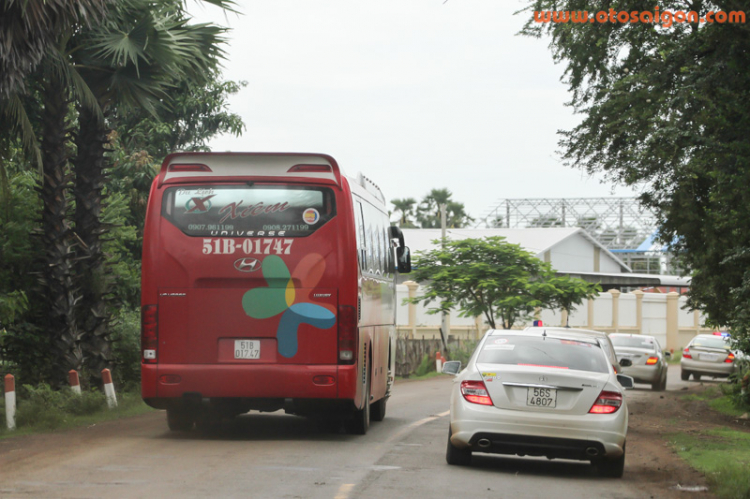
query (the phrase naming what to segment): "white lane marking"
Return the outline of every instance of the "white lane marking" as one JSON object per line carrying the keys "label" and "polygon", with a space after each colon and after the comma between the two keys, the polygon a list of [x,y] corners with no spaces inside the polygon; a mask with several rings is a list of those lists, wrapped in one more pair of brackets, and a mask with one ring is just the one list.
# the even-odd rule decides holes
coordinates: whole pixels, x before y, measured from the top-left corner
{"label": "white lane marking", "polygon": [[399,431],[386,440],[386,443],[390,443],[400,438],[405,434],[411,430],[427,423],[433,421],[450,414],[450,411],[445,411],[445,412],[419,420],[403,428]]}
{"label": "white lane marking", "polygon": [[354,488],[355,484],[342,484],[339,489],[337,493],[334,497],[334,499],[347,499],[349,494],[352,490]]}
{"label": "white lane marking", "polygon": [[[399,438],[400,438],[409,431],[415,428],[450,414],[450,410],[417,421],[403,428],[398,432],[387,439],[385,443],[390,443]],[[348,499],[349,495],[355,486],[355,484],[342,484],[333,499]],[[375,465],[372,469],[377,469],[381,471],[387,469],[398,469],[398,467],[379,466]]]}

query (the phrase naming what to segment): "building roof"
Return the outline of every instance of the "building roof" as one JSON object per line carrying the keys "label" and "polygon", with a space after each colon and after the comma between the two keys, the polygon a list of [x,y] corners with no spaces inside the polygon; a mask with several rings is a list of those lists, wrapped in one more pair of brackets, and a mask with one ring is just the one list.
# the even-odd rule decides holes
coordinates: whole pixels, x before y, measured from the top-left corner
{"label": "building roof", "polygon": [[[570,227],[568,228],[525,228],[521,229],[491,228],[482,229],[478,228],[446,229],[446,237],[454,240],[470,238],[480,238],[497,236],[504,237],[508,243],[519,245],[539,258],[544,259],[544,253],[568,238],[578,235],[583,237],[593,245],[600,248],[602,254],[616,262],[626,272],[632,271],[626,264],[581,228]],[[402,231],[405,237],[406,245],[410,247],[412,254],[430,249],[434,246],[432,242],[441,238],[441,229],[404,229]]]}

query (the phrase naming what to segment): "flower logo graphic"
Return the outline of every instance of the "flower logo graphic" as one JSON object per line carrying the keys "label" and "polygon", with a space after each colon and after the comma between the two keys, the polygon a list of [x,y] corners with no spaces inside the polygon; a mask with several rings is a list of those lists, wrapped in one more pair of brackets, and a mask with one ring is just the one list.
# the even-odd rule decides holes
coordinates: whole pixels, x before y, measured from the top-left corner
{"label": "flower logo graphic", "polygon": [[279,256],[271,255],[263,259],[261,271],[268,286],[251,289],[244,294],[242,300],[242,308],[248,316],[257,319],[268,319],[282,314],[277,331],[277,348],[280,355],[289,358],[296,356],[298,347],[297,328],[302,324],[308,324],[320,329],[329,329],[336,323],[335,314],[327,308],[307,301],[309,294],[321,278],[325,269],[325,262],[321,255],[309,254],[300,261],[293,273],[301,287],[297,289],[286,264]]}

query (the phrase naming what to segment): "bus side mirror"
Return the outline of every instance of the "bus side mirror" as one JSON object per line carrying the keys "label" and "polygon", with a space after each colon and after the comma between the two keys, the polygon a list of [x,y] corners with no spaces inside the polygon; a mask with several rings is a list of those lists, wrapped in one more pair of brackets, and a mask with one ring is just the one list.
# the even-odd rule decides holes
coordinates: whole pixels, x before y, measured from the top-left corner
{"label": "bus side mirror", "polygon": [[397,268],[399,273],[407,273],[411,272],[411,261],[409,248],[405,246],[404,236],[401,230],[398,226],[389,226],[389,234],[391,238],[398,240],[398,244],[396,251]]}
{"label": "bus side mirror", "polygon": [[410,251],[408,247],[402,247],[404,246],[396,248],[397,256],[397,266],[399,273],[411,273],[411,264]]}

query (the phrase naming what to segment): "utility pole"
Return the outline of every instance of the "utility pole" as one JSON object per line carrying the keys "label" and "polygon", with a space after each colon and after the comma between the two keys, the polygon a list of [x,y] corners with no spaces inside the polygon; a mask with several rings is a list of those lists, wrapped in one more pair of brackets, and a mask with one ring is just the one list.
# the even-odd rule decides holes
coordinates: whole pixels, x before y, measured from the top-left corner
{"label": "utility pole", "polygon": [[[447,205],[444,203],[439,204],[441,223],[441,247],[444,248],[447,235]],[[443,346],[447,354],[447,342],[446,336],[449,332],[450,324],[450,317],[448,312],[442,312],[440,333]]]}

